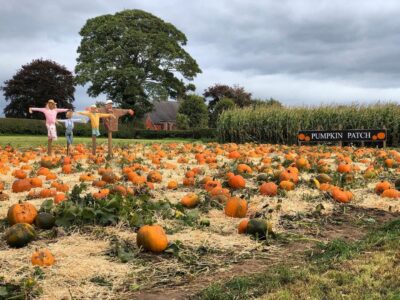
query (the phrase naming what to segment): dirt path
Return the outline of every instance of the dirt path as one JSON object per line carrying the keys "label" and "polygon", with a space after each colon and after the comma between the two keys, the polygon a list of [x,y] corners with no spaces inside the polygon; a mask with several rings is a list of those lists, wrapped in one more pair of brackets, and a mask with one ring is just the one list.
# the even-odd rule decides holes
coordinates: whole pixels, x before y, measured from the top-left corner
{"label": "dirt path", "polygon": [[128,296],[127,299],[154,300],[175,300],[188,299],[197,292],[218,281],[227,281],[233,277],[240,276],[244,276],[260,272],[273,265],[282,263],[295,262],[299,263],[304,260],[305,252],[313,247],[317,241],[325,242],[337,239],[342,239],[352,241],[361,239],[367,232],[381,224],[400,217],[400,213],[392,213],[376,209],[364,208],[353,206],[345,206],[335,205],[332,215],[326,216],[320,215],[313,213],[303,216],[282,216],[280,222],[287,232],[287,237],[294,236],[298,238],[272,242],[271,246],[267,247],[268,251],[267,257],[262,259],[257,258],[246,260],[232,266],[228,269],[212,274],[213,273],[203,275],[188,284],[165,288],[160,287],[155,289],[138,292]]}

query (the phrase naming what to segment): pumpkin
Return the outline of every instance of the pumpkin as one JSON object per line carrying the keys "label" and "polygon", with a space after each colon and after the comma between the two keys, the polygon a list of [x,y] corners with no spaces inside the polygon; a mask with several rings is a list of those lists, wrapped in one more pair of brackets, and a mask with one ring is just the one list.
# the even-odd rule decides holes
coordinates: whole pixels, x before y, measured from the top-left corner
{"label": "pumpkin", "polygon": [[154,183],[160,183],[162,180],[162,176],[160,172],[156,171],[152,171],[148,173],[147,177],[147,181]]}
{"label": "pumpkin", "polygon": [[27,176],[26,172],[25,172],[22,170],[15,170],[12,175],[17,178],[20,179],[25,179]]}
{"label": "pumpkin", "polygon": [[238,164],[237,168],[235,169],[240,173],[251,174],[252,172],[252,171],[251,167],[245,164]]}
{"label": "pumpkin", "polygon": [[102,172],[102,176],[101,180],[106,182],[107,183],[115,183],[118,179],[118,177],[111,171],[107,171],[103,173]]}
{"label": "pumpkin", "polygon": [[176,189],[178,188],[178,184],[177,181],[173,180],[172,180],[168,182],[167,187],[169,189]]}
{"label": "pumpkin", "polygon": [[117,185],[113,186],[110,192],[112,194],[117,194],[125,196],[127,195],[127,190],[124,186],[120,185]]}
{"label": "pumpkin", "polygon": [[61,203],[63,201],[67,200],[66,194],[64,193],[57,193],[54,197],[54,203],[57,204]]}
{"label": "pumpkin", "polygon": [[158,225],[145,225],[138,230],[137,237],[137,243],[138,247],[141,247],[146,250],[155,253],[161,253],[167,248],[168,244],[168,240],[166,235],[162,227]]}
{"label": "pumpkin", "polygon": [[337,172],[342,173],[350,173],[352,170],[352,168],[350,164],[344,163],[340,163],[337,168]]}
{"label": "pumpkin", "polygon": [[391,188],[391,183],[390,183],[387,181],[380,181],[382,182],[377,183],[375,187],[375,192],[378,194],[380,194],[384,191]]}
{"label": "pumpkin", "polygon": [[31,259],[32,265],[34,265],[44,267],[51,266],[54,264],[55,260],[55,259],[52,253],[47,249],[43,249],[41,250],[37,250],[32,254]]}
{"label": "pumpkin", "polygon": [[257,238],[260,239],[265,239],[268,233],[272,233],[272,223],[267,222],[266,220],[260,219],[250,219],[247,226],[246,233],[252,235]]}
{"label": "pumpkin", "polygon": [[42,180],[40,178],[36,177],[32,178],[30,178],[30,184],[33,185],[31,186],[35,188],[39,187],[42,187]]}
{"label": "pumpkin", "polygon": [[239,224],[238,228],[238,232],[239,234],[243,234],[246,233],[249,220],[250,219],[246,219],[242,220]]}
{"label": "pumpkin", "polygon": [[294,190],[295,186],[293,182],[291,181],[284,180],[279,183],[279,187],[284,190],[289,191]]}
{"label": "pumpkin", "polygon": [[245,180],[244,179],[241,175],[236,175],[232,177],[228,180],[228,182],[229,186],[234,189],[241,189],[245,188],[246,184]]}
{"label": "pumpkin", "polygon": [[11,226],[12,225],[19,223],[25,223],[32,224],[34,221],[37,215],[37,211],[35,207],[35,206],[28,202],[23,202],[12,205],[8,210],[7,217],[7,218]]}
{"label": "pumpkin", "polygon": [[55,173],[51,172],[49,172],[46,176],[46,180],[52,180],[57,179],[57,175]]}
{"label": "pumpkin", "polygon": [[195,185],[195,181],[193,177],[185,177],[182,182],[184,186],[193,186]]}
{"label": "pumpkin", "polygon": [[209,180],[205,182],[204,187],[207,192],[209,192],[213,189],[217,187],[222,187],[221,183],[219,181],[213,180]]}
{"label": "pumpkin", "polygon": [[352,199],[349,196],[351,195],[347,193],[336,187],[332,189],[332,195],[333,199],[339,202],[343,203],[347,203]]}
{"label": "pumpkin", "polygon": [[32,188],[32,186],[29,179],[19,179],[15,181],[14,181],[12,185],[12,190],[14,193],[18,193],[28,191]]}
{"label": "pumpkin", "polygon": [[45,212],[40,212],[37,216],[35,220],[35,224],[38,228],[47,230],[53,228],[55,224],[55,218],[52,214]]}
{"label": "pumpkin", "polygon": [[42,198],[47,198],[55,196],[56,192],[53,190],[45,188],[46,189],[42,189],[39,193],[39,197]]}
{"label": "pumpkin", "polygon": [[194,193],[187,193],[181,200],[181,204],[186,207],[189,208],[194,208],[199,202],[199,196]]}
{"label": "pumpkin", "polygon": [[273,182],[264,182],[259,188],[261,194],[264,195],[272,197],[272,196],[276,196],[278,191],[278,186]]}
{"label": "pumpkin", "polygon": [[14,247],[17,248],[22,247],[26,245],[33,240],[36,236],[36,232],[33,227],[29,224],[25,223],[19,223],[12,226],[6,231],[4,236],[7,243],[10,247]]}
{"label": "pumpkin", "polygon": [[328,175],[326,174],[319,174],[316,178],[321,184],[326,183],[331,183],[333,179]]}
{"label": "pumpkin", "polygon": [[395,164],[395,163],[394,159],[391,159],[389,158],[384,161],[386,167],[389,168],[393,168]]}
{"label": "pumpkin", "polygon": [[381,194],[381,197],[388,198],[399,198],[400,196],[400,192],[398,190],[394,189],[388,189],[384,190]]}
{"label": "pumpkin", "polygon": [[231,197],[226,203],[225,208],[224,210],[226,215],[230,217],[241,218],[245,217],[247,212],[247,201],[244,199],[235,197]]}
{"label": "pumpkin", "polygon": [[39,168],[39,169],[37,173],[38,176],[47,176],[47,175],[50,171],[48,168],[43,167]]}
{"label": "pumpkin", "polygon": [[62,173],[65,174],[71,174],[72,172],[72,165],[70,164],[66,164],[64,165],[63,165],[62,169]]}
{"label": "pumpkin", "polygon": [[296,160],[296,167],[299,169],[303,169],[307,168],[307,167],[309,164],[308,160],[302,157],[301,157]]}
{"label": "pumpkin", "polygon": [[298,173],[292,169],[288,169],[283,171],[279,174],[279,180],[282,181],[291,181],[296,184],[297,184],[299,180],[298,177]]}

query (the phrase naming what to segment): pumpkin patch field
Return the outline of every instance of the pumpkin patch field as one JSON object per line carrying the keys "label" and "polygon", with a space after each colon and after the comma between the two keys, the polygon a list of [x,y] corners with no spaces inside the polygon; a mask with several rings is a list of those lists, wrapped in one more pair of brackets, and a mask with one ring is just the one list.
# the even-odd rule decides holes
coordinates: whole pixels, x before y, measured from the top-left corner
{"label": "pumpkin patch field", "polygon": [[[106,158],[106,147],[99,146],[97,156],[90,155],[90,147],[80,144],[75,147],[71,157],[66,156],[64,148],[56,145],[53,157],[47,156],[45,147],[17,148],[6,146],[0,148],[0,298],[27,299],[239,299],[274,296],[270,299],[292,299],[276,292],[284,286],[294,291],[305,275],[299,271],[314,264],[327,266],[321,273],[321,279],[338,264],[370,249],[367,245],[379,250],[389,229],[397,228],[391,243],[399,240],[400,196],[400,152],[394,149],[323,146],[292,146],[261,144],[175,143],[134,144],[114,148],[114,159]],[[400,277],[398,250],[391,272]],[[286,272],[274,270],[283,264],[288,268]],[[237,276],[254,280],[236,280]],[[263,274],[257,279],[254,274]]]}

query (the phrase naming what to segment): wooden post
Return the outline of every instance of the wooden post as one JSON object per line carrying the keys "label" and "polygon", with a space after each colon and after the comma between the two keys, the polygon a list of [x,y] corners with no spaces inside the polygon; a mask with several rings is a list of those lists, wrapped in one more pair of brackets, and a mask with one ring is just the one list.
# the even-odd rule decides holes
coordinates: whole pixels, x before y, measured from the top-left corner
{"label": "wooden post", "polygon": [[96,155],[96,135],[92,135],[92,154],[95,155]]}
{"label": "wooden post", "polygon": [[110,158],[113,156],[112,147],[112,131],[109,130],[108,133],[108,154]]}
{"label": "wooden post", "polygon": [[[339,141],[339,146],[342,147],[343,146],[343,142],[341,141]],[[339,126],[339,130],[342,130],[343,128],[341,123]]]}

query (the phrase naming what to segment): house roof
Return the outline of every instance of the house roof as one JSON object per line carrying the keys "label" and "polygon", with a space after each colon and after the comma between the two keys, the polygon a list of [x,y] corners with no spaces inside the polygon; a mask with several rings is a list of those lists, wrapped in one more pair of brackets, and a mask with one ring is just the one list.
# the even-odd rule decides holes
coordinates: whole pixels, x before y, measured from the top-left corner
{"label": "house roof", "polygon": [[176,118],[178,110],[179,104],[178,102],[174,101],[161,101],[156,103],[155,102],[153,111],[147,114],[146,116],[148,116],[154,124],[157,124],[163,122],[176,122]]}

